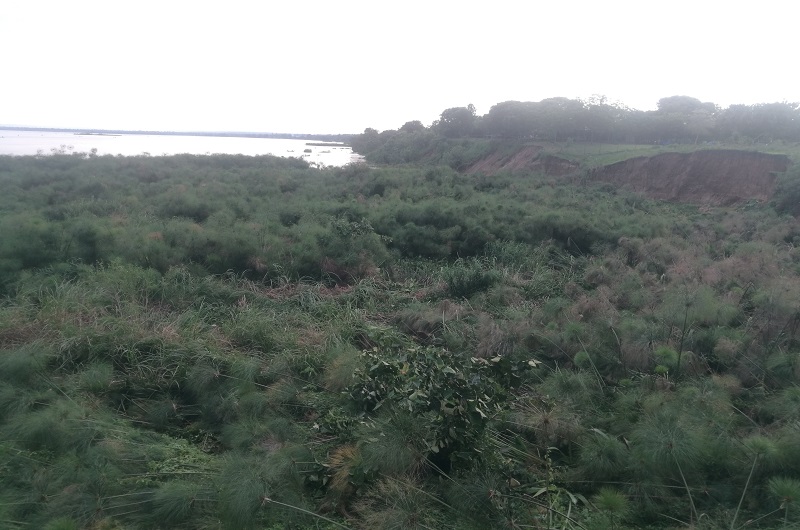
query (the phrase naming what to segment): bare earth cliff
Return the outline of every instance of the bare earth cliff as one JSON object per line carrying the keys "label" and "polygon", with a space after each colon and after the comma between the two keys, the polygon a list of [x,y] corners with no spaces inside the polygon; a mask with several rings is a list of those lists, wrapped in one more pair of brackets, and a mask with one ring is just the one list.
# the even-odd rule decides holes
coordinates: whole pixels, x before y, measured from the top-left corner
{"label": "bare earth cliff", "polygon": [[652,198],[698,204],[727,205],[750,199],[767,201],[773,194],[777,173],[785,172],[790,164],[787,156],[735,150],[704,150],[690,153],[665,153],[649,157],[634,158],[592,170],[589,175],[590,180],[606,182],[625,187]]}
{"label": "bare earth cliff", "polygon": [[567,160],[548,154],[542,154],[542,146],[532,145],[527,146],[512,154],[510,153],[496,152],[480,160],[467,169],[466,173],[492,175],[502,172],[516,173],[521,172],[539,172],[553,176],[564,176],[576,171],[579,167],[578,163]]}

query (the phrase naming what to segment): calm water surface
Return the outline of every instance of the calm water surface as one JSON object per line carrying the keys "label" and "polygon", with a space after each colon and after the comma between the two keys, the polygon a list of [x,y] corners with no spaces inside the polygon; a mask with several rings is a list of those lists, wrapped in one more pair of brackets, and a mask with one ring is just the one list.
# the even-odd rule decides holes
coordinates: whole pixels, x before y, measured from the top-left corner
{"label": "calm water surface", "polygon": [[200,136],[147,135],[125,134],[116,136],[88,135],[78,135],[71,132],[0,130],[0,155],[46,155],[54,152],[87,153],[96,148],[98,155],[118,155],[129,156],[146,155],[155,156],[179,154],[193,154],[197,155],[218,154],[269,155],[302,158],[315,166],[342,166],[360,159],[350,147],[334,145],[318,146],[307,145],[308,140]]}

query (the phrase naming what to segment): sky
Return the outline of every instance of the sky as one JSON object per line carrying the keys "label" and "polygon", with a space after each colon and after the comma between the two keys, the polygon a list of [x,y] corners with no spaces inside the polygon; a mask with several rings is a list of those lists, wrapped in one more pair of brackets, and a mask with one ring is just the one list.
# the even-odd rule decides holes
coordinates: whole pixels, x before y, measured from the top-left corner
{"label": "sky", "polygon": [[138,130],[282,132],[287,133],[360,133],[366,128],[395,129],[414,119],[429,125],[447,108],[474,104],[480,116],[503,100],[536,101],[551,97],[587,98],[596,94],[637,109],[653,110],[659,98],[684,94],[721,105],[800,101],[800,79],[795,56],[800,1],[656,0],[482,0],[330,0],[192,1],[170,0],[3,0],[0,21],[0,125]]}

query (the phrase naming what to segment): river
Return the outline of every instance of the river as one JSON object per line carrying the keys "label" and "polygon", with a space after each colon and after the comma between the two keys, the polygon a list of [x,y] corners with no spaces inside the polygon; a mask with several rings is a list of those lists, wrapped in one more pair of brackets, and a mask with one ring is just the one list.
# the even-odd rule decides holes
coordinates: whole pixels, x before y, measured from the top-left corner
{"label": "river", "polygon": [[301,158],[316,167],[342,166],[359,160],[360,156],[353,153],[351,147],[339,144],[311,145],[317,143],[311,140],[208,136],[154,135],[138,134],[90,135],[59,131],[0,130],[0,155],[48,155],[54,153],[88,153],[95,149],[98,155],[155,156],[182,154],[208,155],[217,154],[270,155]]}

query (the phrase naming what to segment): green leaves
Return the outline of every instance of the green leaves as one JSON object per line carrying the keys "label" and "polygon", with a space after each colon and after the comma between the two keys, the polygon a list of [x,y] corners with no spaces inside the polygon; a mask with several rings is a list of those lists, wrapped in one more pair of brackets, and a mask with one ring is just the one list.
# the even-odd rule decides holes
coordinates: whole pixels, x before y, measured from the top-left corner
{"label": "green leaves", "polygon": [[770,493],[780,501],[780,508],[784,510],[784,527],[788,524],[790,509],[795,507],[800,499],[800,481],[796,479],[785,477],[773,477],[768,482],[768,489]]}
{"label": "green leaves", "polygon": [[349,395],[363,410],[374,411],[388,403],[395,409],[402,410],[425,420],[432,427],[425,442],[431,452],[437,453],[445,448],[449,452],[462,448],[467,450],[476,449],[475,443],[489,420],[501,410],[507,395],[506,390],[498,381],[508,379],[509,372],[532,368],[527,362],[513,363],[500,355],[490,359],[467,358],[443,348],[404,345],[406,346],[382,349],[377,347],[363,352],[363,368],[356,371],[356,381],[348,390]]}
{"label": "green leaves", "polygon": [[448,286],[449,293],[456,298],[468,298],[474,294],[485,291],[500,280],[500,276],[498,271],[492,269],[489,265],[476,259],[468,260],[459,259],[453,264],[443,269],[443,276]]}

